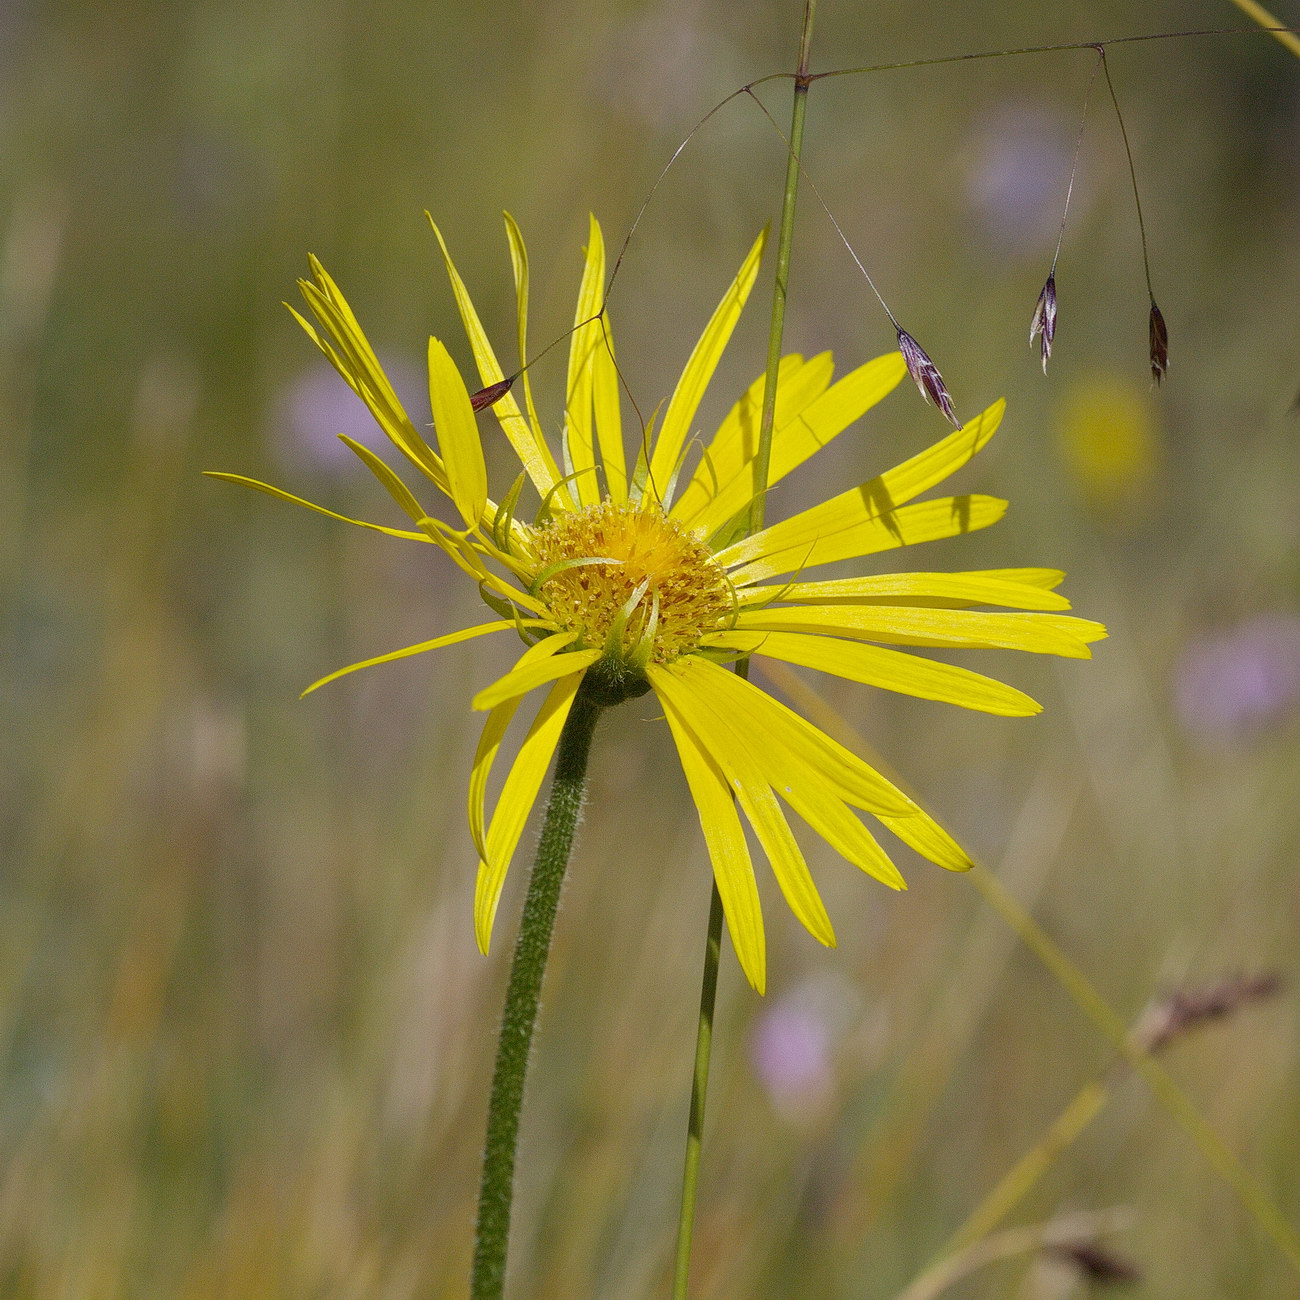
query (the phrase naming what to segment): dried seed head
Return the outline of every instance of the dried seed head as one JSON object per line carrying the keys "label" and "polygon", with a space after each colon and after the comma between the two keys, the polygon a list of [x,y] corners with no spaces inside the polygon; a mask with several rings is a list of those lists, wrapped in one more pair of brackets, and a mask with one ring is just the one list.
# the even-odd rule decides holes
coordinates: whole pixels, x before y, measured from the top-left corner
{"label": "dried seed head", "polygon": [[472,409],[477,412],[493,405],[509,392],[513,384],[515,377],[511,376],[479,390],[469,396]]}
{"label": "dried seed head", "polygon": [[1141,1280],[1141,1272],[1133,1263],[1109,1250],[1089,1241],[1078,1241],[1054,1246],[1054,1253],[1072,1263],[1089,1282],[1105,1284],[1133,1283]]}
{"label": "dried seed head", "polygon": [[1248,976],[1230,976],[1204,986],[1173,990],[1150,1005],[1139,1022],[1134,1034],[1137,1044],[1148,1052],[1159,1052],[1178,1037],[1211,1021],[1227,1017],[1249,1004],[1276,996],[1282,990],[1282,980],[1275,972]]}
{"label": "dried seed head", "polygon": [[956,414],[952,400],[941,375],[929,356],[910,334],[897,327],[898,342],[909,373],[923,396],[939,408],[946,418],[956,426],[961,428],[961,422]]}
{"label": "dried seed head", "polygon": [[1162,313],[1152,298],[1149,322],[1149,343],[1151,371],[1155,384],[1160,384],[1168,370],[1168,336],[1167,329]]}
{"label": "dried seed head", "polygon": [[1047,371],[1047,364],[1051,354],[1055,334],[1057,313],[1057,299],[1054,273],[1049,275],[1038,298],[1031,323],[1029,342],[1031,347],[1037,337],[1041,336],[1041,355],[1044,375]]}

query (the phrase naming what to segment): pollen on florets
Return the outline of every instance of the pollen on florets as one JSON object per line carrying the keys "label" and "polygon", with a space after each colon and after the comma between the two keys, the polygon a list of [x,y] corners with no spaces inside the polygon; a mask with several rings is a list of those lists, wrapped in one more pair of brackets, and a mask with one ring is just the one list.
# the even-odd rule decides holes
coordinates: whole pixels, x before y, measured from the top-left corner
{"label": "pollen on florets", "polygon": [[532,538],[538,563],[534,590],[560,626],[578,633],[580,643],[634,664],[663,663],[694,647],[704,633],[716,629],[734,605],[726,575],[705,545],[656,508],[620,505],[608,500],[558,517],[537,529]]}

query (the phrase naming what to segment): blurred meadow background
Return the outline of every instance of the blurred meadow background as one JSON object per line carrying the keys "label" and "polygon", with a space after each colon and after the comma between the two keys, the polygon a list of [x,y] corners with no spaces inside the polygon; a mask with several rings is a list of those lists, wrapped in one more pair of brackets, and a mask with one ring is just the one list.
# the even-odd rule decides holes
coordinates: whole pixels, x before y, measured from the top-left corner
{"label": "blurred meadow background", "polygon": [[[668,155],[707,108],[746,80],[793,65],[798,0],[363,4],[350,0],[3,0],[0,35],[0,1294],[18,1297],[420,1297],[464,1294],[488,1069],[528,855],[511,875],[490,959],[474,949],[464,789],[477,729],[467,695],[503,670],[510,647],[477,642],[349,678],[299,704],[298,690],[332,668],[476,621],[477,596],[437,553],[351,529],[199,475],[204,468],[247,472],[354,515],[392,522],[390,504],[334,436],[381,437],[281,306],[314,251],[338,279],[415,413],[430,332],[470,362],[423,209],[438,219],[504,358],[513,358],[513,299],[501,208],[519,218],[533,255],[535,348],[570,324],[589,209],[617,244]],[[806,165],[898,315],[939,363],[963,412],[1008,397],[1004,431],[955,486],[1012,499],[997,528],[902,556],[914,568],[1061,566],[1077,611],[1111,626],[1092,663],[968,656],[1045,700],[1041,718],[1009,721],[816,680],[843,723],[908,780],[1131,1021],[1159,996],[1235,973],[1277,972],[1283,993],[1170,1044],[1162,1058],[1288,1218],[1300,1219],[1300,947],[1300,606],[1297,385],[1300,348],[1300,64],[1268,35],[1116,47],[1110,58],[1133,144],[1173,363],[1164,389],[1149,387],[1141,257],[1121,142],[1103,93],[1095,94],[1058,279],[1062,317],[1049,376],[1024,343],[1051,257],[1091,55],[1056,54],[830,80],[812,90]],[[908,894],[875,887],[823,847],[812,862],[841,941],[819,949],[768,890],[770,991],[757,999],[725,952],[695,1260],[697,1297],[890,1298],[923,1271],[988,1191],[1113,1061],[1113,1049],[967,880],[907,859]],[[701,839],[665,729],[641,700],[605,717],[587,817],[561,911],[530,1083],[511,1261],[514,1296],[631,1298],[667,1294],[709,882]],[[1116,1072],[1095,1117],[1010,1212],[1005,1227],[1077,1220],[1139,1274],[1127,1294],[1188,1300],[1296,1295],[1296,1274],[1142,1082]],[[650,206],[609,303],[623,366],[645,411],[667,391],[750,240],[778,209],[784,147],[751,103],[736,101],[695,139]],[[1169,29],[1248,25],[1228,0],[931,5],[821,0],[814,68]],[[787,350],[834,350],[841,370],[893,347],[893,334],[807,190],[796,237]],[[905,386],[773,497],[775,514],[867,477],[943,435],[944,421]],[[946,1297],[1082,1296],[1087,1270],[1058,1252],[1021,1251],[953,1283]],[[770,262],[708,400],[706,429],[762,369]],[[542,413],[557,412],[564,351],[538,366]],[[761,92],[784,124],[788,82]]]}

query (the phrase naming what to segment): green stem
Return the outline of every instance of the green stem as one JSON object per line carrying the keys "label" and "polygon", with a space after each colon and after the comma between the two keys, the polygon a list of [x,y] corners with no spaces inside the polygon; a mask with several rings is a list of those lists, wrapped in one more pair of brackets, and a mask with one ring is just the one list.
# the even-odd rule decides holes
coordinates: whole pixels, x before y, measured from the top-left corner
{"label": "green stem", "polygon": [[508,982],[489,1103],[471,1287],[472,1300],[500,1300],[504,1286],[518,1132],[529,1056],[541,989],[560,892],[583,799],[590,748],[600,708],[584,690],[579,690],[560,738],[550,796],[528,891]]}
{"label": "green stem", "polygon": [[[763,527],[775,416],[778,371],[782,352],[789,272],[809,84],[809,59],[817,0],[805,0],[797,71],[795,75],[789,148],[778,238],[775,277],[760,428],[754,463],[754,496],[750,508],[749,533]],[[715,882],[712,891],[703,972],[674,1275],[673,1300],[687,1300],[690,1258],[701,1155],[703,1122],[708,1081],[723,920],[722,902]],[[748,665],[743,660],[736,669],[745,675]]]}
{"label": "green stem", "polygon": [[753,463],[754,497],[750,514],[750,533],[758,531],[763,527],[774,428],[778,373],[782,352],[789,273],[809,84],[809,59],[816,0],[805,0],[798,69],[794,82],[792,117],[776,259],[775,281],[769,333],[763,402],[757,446]]}
{"label": "green stem", "polygon": [[694,1215],[702,1144],[703,1119],[708,1081],[714,1013],[723,921],[723,910],[716,884],[712,890],[702,983],[690,1109],[678,1233],[673,1295],[674,1300],[683,1300],[687,1295]]}

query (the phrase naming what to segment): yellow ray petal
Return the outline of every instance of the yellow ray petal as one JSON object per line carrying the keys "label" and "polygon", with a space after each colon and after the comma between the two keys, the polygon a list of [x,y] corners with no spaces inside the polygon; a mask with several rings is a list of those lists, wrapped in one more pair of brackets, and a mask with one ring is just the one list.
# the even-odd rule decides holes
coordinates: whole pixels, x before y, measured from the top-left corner
{"label": "yellow ray petal", "polygon": [[[751,466],[757,449],[766,376],[760,373],[724,420],[707,448],[695,477],[700,478],[711,497]],[[774,434],[800,415],[827,390],[834,372],[833,355],[827,351],[806,359],[795,353],[782,358],[778,371]],[[687,503],[682,501],[683,514]]]}
{"label": "yellow ray petal", "polygon": [[477,583],[508,600],[517,602],[535,613],[545,612],[542,603],[513,586],[487,566],[485,556],[490,553],[481,545],[475,545],[464,532],[458,531],[443,521],[429,516],[418,521],[430,539],[442,548],[464,573]]}
{"label": "yellow ray petal", "polygon": [[323,299],[331,309],[327,319],[337,327],[331,331],[337,341],[356,362],[356,378],[363,381],[393,411],[402,413],[402,406],[345,296],[317,258],[308,258],[314,281],[303,285],[309,296],[307,300],[316,306]]}
{"label": "yellow ray petal", "polygon": [[[685,526],[692,526],[700,511],[747,468],[756,449],[766,375],[760,375],[731,409],[702,453],[700,462],[670,513]],[[833,359],[827,351],[807,361],[797,353],[782,357],[779,367],[777,405],[774,429],[779,429],[825,391],[833,372]]]}
{"label": "yellow ray petal", "polygon": [[724,702],[729,712],[750,719],[755,727],[768,735],[769,741],[815,772],[834,789],[838,797],[875,814],[907,815],[914,807],[911,800],[856,755],[826,735],[793,710],[735,672],[697,656],[685,656],[673,663],[674,672],[700,693],[709,694]]}
{"label": "yellow ray petal", "polygon": [[423,530],[419,532],[396,529],[342,515],[261,481],[228,472],[205,471],[205,476],[246,486],[337,520],[401,539],[437,544],[469,575],[506,597],[536,611],[545,607],[532,597],[512,586],[484,567],[482,560],[466,538],[441,521],[423,514],[422,508],[393,472],[369,450],[345,437],[344,441],[367,463],[408,513],[412,515]]}
{"label": "yellow ray petal", "polygon": [[288,308],[304,330],[371,412],[376,421],[395,445],[442,490],[446,491],[447,485],[441,462],[411,422],[343,294],[318,260],[312,256],[309,261],[314,277],[314,282],[299,280],[299,286],[309,307],[333,342],[333,347],[293,307]]}
{"label": "yellow ray petal", "polygon": [[299,280],[298,285],[305,301],[329,341],[291,305],[286,305],[299,324],[358,396],[365,402],[380,425],[399,444],[406,442],[407,428],[414,429],[366,337],[341,292],[313,257],[311,261],[316,281]]}
{"label": "yellow ray petal", "polygon": [[468,817],[472,840],[481,860],[487,856],[486,839],[486,816],[485,805],[488,779],[506,731],[523,697],[512,697],[490,710],[484,724],[473,760],[467,795]]}
{"label": "yellow ray petal", "polygon": [[486,838],[486,853],[480,863],[476,884],[474,911],[476,939],[481,952],[487,954],[495,915],[507,871],[553,755],[584,673],[577,670],[554,684],[527,734],[503,786]]}
{"label": "yellow ray petal", "polygon": [[[721,725],[734,732],[742,754],[758,767],[764,780],[822,837],[848,860],[895,889],[906,888],[903,879],[881,847],[842,800],[832,780],[800,754],[812,748],[799,734],[797,747],[789,747],[782,742],[793,728],[772,724],[772,715],[784,708],[755,687],[749,689],[746,709],[731,691],[709,689],[717,684],[717,673],[698,673],[686,659],[671,666],[699,709],[711,712]],[[890,790],[889,808],[910,815],[914,810],[898,792]],[[757,708],[753,696],[763,696],[765,702]],[[726,675],[740,681],[734,672]]]}
{"label": "yellow ray petal", "polygon": [[719,562],[731,566],[789,550],[806,549],[820,539],[836,536],[896,510],[967,463],[990,440],[1001,421],[1005,404],[1000,400],[956,432],[883,474],[739,542],[719,554]]}
{"label": "yellow ray petal", "polygon": [[[694,735],[721,768],[767,856],[779,886],[791,910],[813,937],[826,946],[835,947],[834,931],[805,860],[771,789],[771,783],[746,738],[725,713],[715,707],[708,696],[686,689],[674,694],[672,687],[661,680],[663,691],[683,714]],[[672,677],[672,668],[667,668],[664,675]]]}
{"label": "yellow ray petal", "polygon": [[882,883],[897,890],[907,889],[904,878],[884,850],[858,818],[845,804],[832,796],[815,782],[777,786],[777,791],[817,834],[845,859]]}
{"label": "yellow ray petal", "polygon": [[[566,653],[551,653],[541,658],[523,659],[508,673],[473,697],[472,707],[479,711],[490,709],[508,699],[521,696],[541,685],[567,675],[583,671],[598,659],[602,652],[598,649],[587,649]],[[551,641],[572,642],[576,633],[558,633]]]}
{"label": "yellow ray petal", "polygon": [[[777,483],[849,427],[897,386],[906,369],[900,354],[890,353],[869,362],[842,378],[789,420],[775,426],[769,484]],[[710,536],[743,509],[753,494],[752,470],[747,464],[691,522]]]}
{"label": "yellow ray petal", "polygon": [[571,335],[566,389],[565,436],[573,481],[572,488],[583,506],[595,505],[601,498],[601,488],[595,469],[595,440],[593,424],[593,377],[595,356],[605,346],[601,320],[592,319],[599,312],[603,296],[605,257],[602,231],[594,215],[589,215],[589,241],[575,310],[574,329]]}
{"label": "yellow ray petal", "polygon": [[369,448],[346,435],[340,434],[339,438],[367,467],[404,512],[416,523],[428,516],[428,512],[423,508],[403,481],[380,457]]}
{"label": "yellow ray petal", "polygon": [[982,495],[943,498],[909,505],[875,516],[867,514],[861,521],[837,533],[820,536],[769,553],[742,566],[730,574],[734,586],[741,587],[786,573],[798,573],[817,566],[980,530],[1000,520],[1007,509],[1007,501]]}
{"label": "yellow ray petal", "polygon": [[[499,703],[489,711],[473,761],[468,793],[468,811],[471,834],[481,859],[487,856],[485,833],[485,803],[487,782],[505,732],[523,696],[515,695]],[[528,648],[516,663],[515,669],[552,656],[574,640],[572,634],[559,634],[548,638]]]}
{"label": "yellow ray petal", "polygon": [[728,782],[716,763],[702,746],[671,699],[677,692],[669,672],[653,664],[646,672],[663,707],[697,811],[736,955],[750,984],[760,995],[765,990],[765,939],[758,892],[749,850]]}
{"label": "yellow ray petal", "polygon": [[427,641],[346,666],[329,674],[315,682],[302,692],[300,698],[304,697],[326,684],[358,670],[418,654],[498,631],[515,630],[519,627],[535,627],[543,625],[537,620],[522,620],[518,622],[502,620],[467,628]]}
{"label": "yellow ray petal", "polygon": [[1008,581],[1014,583],[1023,583],[1030,586],[1051,590],[1060,585],[1066,575],[1062,570],[1043,568],[1013,568],[981,571],[989,578]]}
{"label": "yellow ray petal", "polygon": [[215,471],[205,471],[204,476],[245,486],[311,510],[333,519],[402,539],[428,542],[432,540],[426,533],[395,529],[342,515],[268,484],[242,475]]}
{"label": "yellow ray petal", "polygon": [[[528,359],[527,344],[527,326],[530,278],[527,251],[522,232],[511,213],[503,212],[512,262],[512,270],[516,291],[517,340],[520,365],[525,366]],[[524,368],[521,377],[527,415],[536,445],[545,446],[544,434],[533,400],[530,370]]]}
{"label": "yellow ray petal", "polygon": [[[727,742],[724,761],[733,769],[732,781],[740,806],[756,833],[771,866],[785,900],[795,916],[814,938],[827,947],[837,946],[833,927],[804,858],[772,789],[762,777],[760,768],[745,752],[738,740]],[[705,733],[709,744],[728,732],[725,724],[719,723],[717,727]]]}
{"label": "yellow ray petal", "polygon": [[735,621],[737,629],[799,632],[865,640],[879,643],[928,647],[968,647],[1001,648],[1079,658],[1092,657],[1087,643],[1104,638],[1106,629],[1100,624],[1072,616],[1041,613],[996,613],[903,606],[814,605],[742,610]]}
{"label": "yellow ray petal", "polygon": [[[508,393],[492,405],[493,412],[538,492],[544,497],[555,487],[561,477],[553,458],[539,432],[524,418],[513,396]],[[464,283],[455,267],[444,239],[432,216],[427,215],[439,244],[458,309],[471,346],[482,383],[486,387],[501,381],[505,377]],[[551,501],[556,508],[563,509],[572,504],[567,489],[560,485]]]}
{"label": "yellow ray petal", "polygon": [[734,329],[755,280],[767,234],[766,229],[753,244],[735,279],[727,291],[701,336],[680,377],[665,414],[651,457],[651,492],[656,495],[663,492],[677,464],[701,400]]}
{"label": "yellow ray petal", "polygon": [[1041,705],[1024,693],[970,670],[878,646],[789,632],[736,631],[714,634],[704,639],[704,644],[781,660],[827,672],[868,685],[1004,716],[1030,716],[1041,712]]}
{"label": "yellow ray petal", "polygon": [[615,363],[612,327],[608,311],[603,319],[603,334],[592,356],[592,391],[596,434],[608,492],[612,500],[621,504],[627,500],[627,475],[622,433],[620,398],[620,383]]}
{"label": "yellow ray petal", "polygon": [[896,836],[924,858],[947,870],[960,872],[970,870],[974,863],[956,840],[928,814],[921,813],[910,817],[879,816],[879,820]]}
{"label": "yellow ray petal", "polygon": [[476,527],[483,516],[487,500],[487,475],[483,449],[468,392],[456,366],[441,341],[431,336],[428,347],[428,363],[430,404],[436,433],[453,500],[467,527]]}
{"label": "yellow ray petal", "polygon": [[[746,588],[739,598],[742,606],[780,602],[792,602],[927,606],[957,609],[969,605],[992,605],[1038,611],[1069,610],[1070,602],[1049,589],[1065,576],[1056,570],[990,570],[946,573],[922,572],[873,575],[844,579]],[[1024,578],[1009,578],[1009,574],[1040,574],[1037,583]]]}
{"label": "yellow ray petal", "polygon": [[486,556],[498,560],[512,572],[517,572],[517,564],[511,564],[509,557],[482,542],[474,543],[462,532],[457,531],[443,521],[427,517],[419,521],[431,539],[442,548],[464,573],[486,591],[541,618],[539,625],[555,627],[544,603],[504,578],[487,565]]}
{"label": "yellow ray petal", "polygon": [[[818,769],[836,797],[853,806],[866,810],[924,858],[949,871],[970,871],[972,861],[964,848],[919,805],[849,750],[838,744],[802,715],[773,698],[760,688],[728,671],[727,675],[750,691],[750,707],[756,719],[767,711],[763,723],[774,736],[780,727],[799,729],[816,745],[827,746],[833,758],[838,753],[864,769],[898,806],[884,811],[863,798],[853,781],[845,781],[842,767],[833,762],[821,762]],[[718,686],[715,674],[726,670],[709,663],[711,688]],[[885,873],[878,877],[887,884],[895,883]],[[868,863],[858,863],[865,870],[877,874]],[[703,661],[691,659],[692,666]]]}

